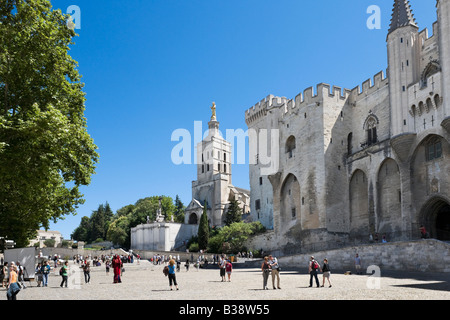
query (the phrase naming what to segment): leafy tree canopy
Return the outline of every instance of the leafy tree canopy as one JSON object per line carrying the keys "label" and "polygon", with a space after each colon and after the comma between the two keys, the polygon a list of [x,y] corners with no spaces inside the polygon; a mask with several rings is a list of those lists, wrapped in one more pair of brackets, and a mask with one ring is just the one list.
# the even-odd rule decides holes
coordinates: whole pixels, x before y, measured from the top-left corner
{"label": "leafy tree canopy", "polygon": [[76,61],[68,54],[76,33],[66,26],[68,16],[62,14],[60,10],[53,10],[49,0],[1,0],[0,5],[0,234],[16,241],[17,246],[25,246],[38,228],[49,228],[49,222],[63,219],[65,215],[76,214],[76,208],[85,201],[79,187],[89,184],[98,159],[97,148],[87,131],[87,122],[84,116],[85,106],[85,95]]}

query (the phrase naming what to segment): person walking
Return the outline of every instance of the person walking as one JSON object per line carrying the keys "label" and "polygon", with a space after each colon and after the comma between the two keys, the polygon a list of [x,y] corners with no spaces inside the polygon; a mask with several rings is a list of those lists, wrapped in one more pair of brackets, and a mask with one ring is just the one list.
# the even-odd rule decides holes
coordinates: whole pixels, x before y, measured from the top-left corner
{"label": "person walking", "polygon": [[327,279],[329,284],[330,289],[332,286],[330,281],[330,277],[331,271],[328,262],[328,261],[325,257],[323,267],[322,266],[323,277],[323,283],[321,287],[324,287],[325,283],[325,279]]}
{"label": "person walking", "polygon": [[[275,288],[281,289],[280,285],[279,266],[277,258],[272,256],[273,255],[269,255],[269,257],[268,257],[271,270],[273,289],[277,289]],[[277,287],[275,287],[275,278],[277,278]]]}
{"label": "person walking", "polygon": [[117,255],[115,255],[112,262],[113,272],[114,270],[114,276],[113,283],[121,283],[121,272],[123,264],[119,256]]}
{"label": "person walking", "polygon": [[61,277],[62,275],[62,280],[60,286],[62,289],[63,285],[67,288],[68,286],[68,269],[69,271],[68,261],[64,261],[66,262],[61,266],[60,273]]}
{"label": "person walking", "polygon": [[83,267],[84,276],[85,278],[85,282],[86,284],[90,284],[90,262],[87,262]]}
{"label": "person walking", "polygon": [[111,261],[108,259],[110,258],[108,258],[105,263],[106,273],[108,276],[109,274],[109,273],[111,265]]}
{"label": "person walking", "polygon": [[40,287],[42,283],[42,266],[39,262],[35,269],[35,276],[37,283],[37,287]]}
{"label": "person walking", "polygon": [[26,289],[27,287],[24,282],[25,282],[24,277],[24,273],[25,269],[24,268],[20,263],[21,262],[17,262],[16,266],[18,274],[18,283],[21,288]]}
{"label": "person walking", "polygon": [[268,286],[267,285],[268,279],[270,272],[270,266],[269,259],[266,255],[266,257],[264,257],[264,260],[262,264],[261,269],[263,273],[263,290],[268,290]]}
{"label": "person walking", "polygon": [[309,269],[310,279],[310,283],[309,287],[312,287],[313,285],[313,278],[315,278],[315,281],[318,288],[320,287],[320,286],[317,273],[320,269],[320,265],[319,264],[314,258],[314,256],[311,256],[310,258]]}
{"label": "person walking", "polygon": [[47,259],[42,265],[41,269],[42,273],[42,287],[47,287],[48,285],[48,275],[49,275],[52,268],[49,263]]}
{"label": "person walking", "polygon": [[231,264],[230,260],[226,260],[225,270],[228,276],[228,282],[231,282],[231,276],[233,267],[232,266],[232,262]]}
{"label": "person walking", "polygon": [[44,260],[42,267],[41,266],[42,278],[42,285],[43,287],[47,287],[48,285],[48,276],[51,270],[51,267],[47,259],[45,262]]}
{"label": "person walking", "polygon": [[226,260],[224,256],[221,256],[219,262],[219,268],[220,272],[221,282],[225,282],[226,280],[226,273],[225,269],[226,265]]}
{"label": "person walking", "polygon": [[170,261],[169,259],[168,270],[168,274],[170,290],[173,290],[173,285],[177,286],[176,287],[176,290],[179,290],[178,285],[176,279],[176,264],[175,260],[171,259]]}
{"label": "person walking", "polygon": [[185,263],[186,272],[190,270],[189,269],[190,263],[188,258]]}
{"label": "person walking", "polygon": [[355,256],[354,262],[356,271],[356,274],[362,274],[361,270],[362,266],[361,263],[361,259],[358,253]]}
{"label": "person walking", "polygon": [[20,288],[17,282],[18,280],[18,275],[17,268],[14,263],[15,262],[11,262],[9,268],[9,273],[7,289],[7,299],[10,300],[16,300],[16,295],[20,292]]}
{"label": "person walking", "polygon": [[1,274],[2,288],[6,288],[8,284],[9,275],[8,272],[8,264],[7,262],[3,262],[5,263],[3,264]]}

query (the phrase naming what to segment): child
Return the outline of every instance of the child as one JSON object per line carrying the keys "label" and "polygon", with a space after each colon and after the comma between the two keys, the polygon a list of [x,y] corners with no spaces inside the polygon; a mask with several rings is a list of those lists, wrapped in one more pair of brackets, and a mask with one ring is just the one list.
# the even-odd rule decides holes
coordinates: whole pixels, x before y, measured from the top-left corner
{"label": "child", "polygon": [[232,265],[230,261],[228,260],[227,260],[225,268],[226,272],[228,276],[228,282],[232,282],[231,281]]}

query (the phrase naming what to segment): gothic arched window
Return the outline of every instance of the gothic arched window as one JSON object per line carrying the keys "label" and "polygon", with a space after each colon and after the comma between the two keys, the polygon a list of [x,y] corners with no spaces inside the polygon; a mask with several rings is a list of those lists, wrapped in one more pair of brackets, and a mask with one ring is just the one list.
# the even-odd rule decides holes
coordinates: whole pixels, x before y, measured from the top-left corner
{"label": "gothic arched window", "polygon": [[370,116],[366,121],[365,128],[367,136],[367,146],[375,145],[378,141],[378,137],[377,130],[378,121],[376,117],[374,116]]}
{"label": "gothic arched window", "polygon": [[292,158],[294,149],[296,148],[296,140],[294,136],[290,136],[287,140],[286,145],[286,153],[288,153],[289,158]]}

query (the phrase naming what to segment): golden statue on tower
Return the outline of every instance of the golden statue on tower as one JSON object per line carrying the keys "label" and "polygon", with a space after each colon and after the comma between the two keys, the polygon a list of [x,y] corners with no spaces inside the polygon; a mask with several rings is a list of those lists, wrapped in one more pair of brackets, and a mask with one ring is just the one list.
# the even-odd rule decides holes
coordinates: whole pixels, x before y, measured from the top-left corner
{"label": "golden statue on tower", "polygon": [[216,121],[217,120],[216,115],[216,105],[214,101],[211,108],[212,112],[211,122],[212,121]]}

